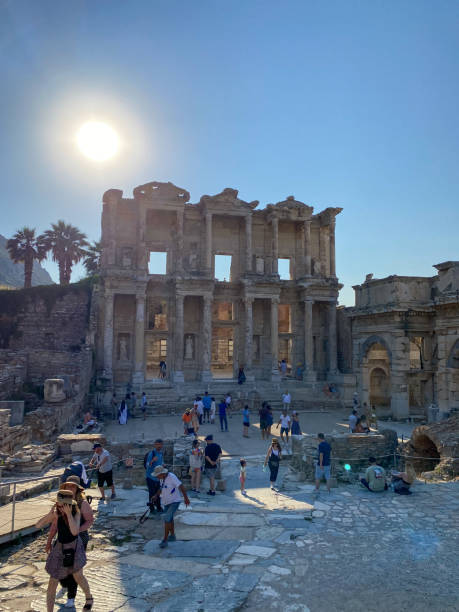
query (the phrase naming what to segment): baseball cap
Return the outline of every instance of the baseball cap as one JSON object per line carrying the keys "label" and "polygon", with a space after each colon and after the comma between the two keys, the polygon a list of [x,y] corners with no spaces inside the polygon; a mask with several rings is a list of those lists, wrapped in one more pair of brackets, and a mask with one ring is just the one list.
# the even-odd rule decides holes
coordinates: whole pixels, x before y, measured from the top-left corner
{"label": "baseball cap", "polygon": [[207,441],[211,441],[213,440],[213,436],[212,434],[208,434],[210,435],[206,436],[205,440]]}

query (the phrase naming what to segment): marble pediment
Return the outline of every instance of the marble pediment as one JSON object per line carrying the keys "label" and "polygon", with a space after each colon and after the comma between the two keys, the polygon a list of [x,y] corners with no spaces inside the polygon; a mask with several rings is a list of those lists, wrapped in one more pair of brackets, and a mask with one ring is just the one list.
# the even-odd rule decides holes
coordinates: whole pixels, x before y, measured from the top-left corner
{"label": "marble pediment", "polygon": [[226,188],[218,194],[211,196],[203,195],[198,203],[209,212],[216,212],[221,211],[225,213],[234,212],[240,213],[250,211],[258,207],[259,201],[246,202],[238,198],[238,190],[231,188]]}
{"label": "marble pediment", "polygon": [[186,190],[177,186],[170,182],[165,183],[154,181],[137,187],[133,191],[134,198],[139,200],[160,201],[165,201],[181,203],[185,203],[189,201],[190,197],[190,193]]}

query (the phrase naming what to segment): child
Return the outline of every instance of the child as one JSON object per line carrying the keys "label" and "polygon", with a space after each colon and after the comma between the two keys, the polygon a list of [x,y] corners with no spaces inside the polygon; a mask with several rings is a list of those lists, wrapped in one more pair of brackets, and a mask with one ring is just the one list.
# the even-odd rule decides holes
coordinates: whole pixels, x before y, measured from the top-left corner
{"label": "child", "polygon": [[211,424],[214,424],[216,411],[216,402],[214,397],[212,397],[211,400],[210,419]]}
{"label": "child", "polygon": [[246,404],[243,410],[243,437],[249,437],[248,433],[250,425],[249,408]]}
{"label": "child", "polygon": [[246,463],[245,459],[241,458],[240,461],[240,481],[241,493],[242,495],[246,495],[245,485],[246,479]]}
{"label": "child", "polygon": [[191,482],[192,492],[199,493],[200,482],[201,478],[201,472],[203,456],[203,452],[199,445],[199,440],[195,439],[192,444],[192,447],[190,451],[190,459],[189,457],[190,464]]}

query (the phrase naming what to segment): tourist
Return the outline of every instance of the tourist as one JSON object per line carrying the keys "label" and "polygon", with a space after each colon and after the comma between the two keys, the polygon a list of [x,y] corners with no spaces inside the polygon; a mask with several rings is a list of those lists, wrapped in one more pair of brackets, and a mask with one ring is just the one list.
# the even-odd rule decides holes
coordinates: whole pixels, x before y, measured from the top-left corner
{"label": "tourist", "polygon": [[210,420],[211,424],[214,424],[215,420],[216,412],[216,401],[214,397],[211,397],[211,403],[210,416]]}
{"label": "tourist", "polygon": [[111,500],[116,498],[115,488],[113,482],[113,475],[111,457],[109,451],[103,448],[100,443],[96,443],[93,445],[94,455],[89,463],[89,467],[94,467],[94,464],[98,471],[98,485],[101,495],[101,501],[105,501],[105,494],[104,485],[106,482],[107,487],[111,487],[112,494],[111,495]]}
{"label": "tourist", "polygon": [[280,366],[281,374],[284,377],[288,376],[287,375],[287,364],[285,359],[282,359],[280,363]]}
{"label": "tourist", "polygon": [[215,478],[219,461],[222,454],[222,450],[220,446],[213,441],[213,435],[208,435],[205,439],[206,443],[205,452],[205,471],[206,475],[209,479],[210,483],[210,487],[207,493],[212,496],[216,495],[215,494]]}
{"label": "tourist", "polygon": [[218,408],[219,410],[219,417],[220,421],[221,431],[228,431],[227,412],[228,403],[224,400],[222,400],[219,404]]}
{"label": "tourist", "polygon": [[204,409],[204,405],[201,397],[199,395],[197,398],[197,403],[196,410],[199,422],[199,425],[202,425],[203,419]]}
{"label": "tourist", "polygon": [[95,417],[93,417],[90,411],[87,411],[84,416],[84,424],[85,428],[89,429],[96,425],[96,421]]}
{"label": "tourist", "polygon": [[354,433],[369,433],[369,429],[367,424],[365,415],[361,415],[363,416],[358,417],[356,423],[354,431]]}
{"label": "tourist", "polygon": [[147,453],[144,458],[144,466],[146,470],[146,483],[147,485],[149,498],[148,503],[152,512],[162,513],[160,495],[160,483],[158,478],[153,475],[155,468],[159,466],[163,466],[164,461],[163,452],[163,440],[159,438],[154,441],[154,448]]}
{"label": "tourist", "polygon": [[190,455],[189,459],[190,467],[191,483],[192,491],[196,493],[200,493],[200,487],[201,475],[203,460],[203,452],[201,448],[198,440],[194,440],[190,451]]}
{"label": "tourist", "polygon": [[197,437],[200,426],[199,422],[199,418],[197,405],[194,405],[192,410],[191,413],[191,420],[194,436]]}
{"label": "tourist", "polygon": [[246,495],[245,485],[246,479],[246,462],[242,457],[240,460],[240,487],[241,493],[242,495]]}
{"label": "tourist", "polygon": [[81,519],[81,514],[77,503],[73,498],[73,492],[61,488],[56,494],[56,502],[48,513],[36,523],[36,528],[42,528],[50,524],[54,524],[57,532],[57,540],[49,551],[45,569],[50,576],[47,591],[47,612],[53,612],[57,586],[60,580],[72,575],[77,584],[84,590],[86,601],[83,610],[90,611],[93,606],[93,599],[88,582],[84,576],[82,570],[86,563],[86,555],[82,540],[79,534]]}
{"label": "tourist", "polygon": [[357,391],[353,393],[353,408],[355,409],[358,407],[359,403],[359,395]]}
{"label": "tourist", "polygon": [[348,419],[349,427],[349,431],[350,433],[354,433],[357,422],[357,410],[353,409]]}
{"label": "tourist", "polygon": [[74,461],[65,468],[60,480],[62,484],[66,482],[70,476],[76,476],[80,479],[80,483],[86,488],[90,488],[89,487],[91,483],[86,471],[84,464],[80,461]]}
{"label": "tourist", "polygon": [[283,406],[284,410],[288,412],[290,408],[291,402],[291,396],[287,389],[282,396],[282,398]]}
{"label": "tourist", "polygon": [[264,439],[267,437],[267,417],[268,413],[267,406],[267,402],[263,401],[261,407],[259,411],[259,416],[260,426],[261,438]]}
{"label": "tourist", "polygon": [[281,441],[284,442],[284,433],[286,437],[285,442],[288,447],[288,442],[290,427],[291,419],[289,415],[287,414],[287,410],[284,408],[278,423],[278,428],[280,425],[280,433]]}
{"label": "tourist", "polygon": [[116,394],[116,392],[114,392],[111,399],[111,404],[112,418],[115,419],[117,418],[118,414],[118,402]]}
{"label": "tourist", "polygon": [[295,375],[297,380],[301,380],[303,379],[304,367],[302,363],[298,363],[297,366]]}
{"label": "tourist", "polygon": [[277,479],[279,467],[280,462],[282,458],[282,454],[281,447],[277,439],[278,438],[273,438],[267,452],[266,457],[264,463],[264,467],[268,466],[270,470],[270,481],[271,489],[275,491],[275,484]]}
{"label": "tourist", "polygon": [[369,460],[370,466],[366,470],[365,477],[360,479],[361,484],[369,490],[375,492],[379,492],[387,490],[386,475],[385,469],[378,465],[374,457],[370,457]]}
{"label": "tourist", "polygon": [[416,474],[412,466],[408,466],[404,472],[392,471],[392,480],[391,487],[395,493],[402,495],[412,495],[410,488],[416,478]]}
{"label": "tourist", "polygon": [[192,417],[191,410],[187,408],[182,416],[182,420],[184,425],[184,435],[189,435],[194,434],[194,430],[192,422]]}
{"label": "tourist", "polygon": [[163,466],[158,466],[154,469],[153,476],[160,480],[161,502],[164,509],[162,516],[165,526],[163,539],[158,546],[163,549],[169,544],[167,543],[176,541],[174,521],[174,516],[180,505],[183,495],[183,500],[186,506],[190,505],[190,501],[183,485],[176,475],[169,471]]}
{"label": "tourist", "polygon": [[159,364],[159,378],[163,380],[166,378],[167,372],[167,365],[165,361],[163,360],[161,360]]}
{"label": "tourist", "polygon": [[127,424],[128,416],[128,410],[127,403],[125,399],[124,398],[121,402],[119,409],[118,418],[120,426],[121,425],[125,425]]}
{"label": "tourist", "polygon": [[320,480],[325,477],[328,492],[330,493],[331,464],[330,456],[331,454],[331,447],[329,443],[325,441],[325,437],[323,433],[319,433],[317,437],[319,443],[318,448],[318,454],[317,463],[315,471],[315,490],[318,494],[320,487]]}
{"label": "tourist", "polygon": [[297,411],[293,411],[292,413],[292,417],[291,430],[290,432],[292,436],[294,435],[298,435],[298,436],[302,435],[299,419]]}
{"label": "tourist", "polygon": [[273,424],[273,413],[270,404],[266,404],[266,418],[265,416],[266,422],[266,436],[268,439],[271,435],[271,428]]}
{"label": "tourist", "polygon": [[249,438],[247,437],[249,437],[248,432],[249,434],[250,421],[250,417],[249,406],[247,405],[246,404],[243,410],[243,437]]}
{"label": "tourist", "polygon": [[232,397],[230,392],[228,392],[224,400],[226,405],[226,412],[230,417],[231,418],[232,416],[231,411],[231,407]]}
{"label": "tourist", "polygon": [[208,391],[205,391],[204,395],[202,399],[203,409],[203,421],[209,423],[210,423],[210,413],[212,402],[212,398],[209,396]]}
{"label": "tourist", "polygon": [[[70,491],[79,508],[81,515],[79,531],[79,536],[86,552],[89,536],[88,531],[94,521],[94,517],[92,509],[87,500],[79,477],[75,475],[68,477],[64,484],[61,485],[60,489]],[[59,581],[62,587],[62,595],[67,591],[67,600],[65,607],[70,608],[74,606],[78,586],[72,574],[71,574]],[[52,541],[57,532],[57,523],[55,520],[51,525],[48,535],[46,549],[46,553],[50,552],[52,548]],[[60,591],[55,598],[58,599],[61,595]]]}
{"label": "tourist", "polygon": [[245,383],[246,379],[246,378],[243,367],[241,367],[239,368],[238,377],[238,384],[241,385]]}
{"label": "tourist", "polygon": [[142,392],[141,401],[141,409],[143,416],[143,420],[146,420],[146,411],[148,403],[147,398],[145,392]]}

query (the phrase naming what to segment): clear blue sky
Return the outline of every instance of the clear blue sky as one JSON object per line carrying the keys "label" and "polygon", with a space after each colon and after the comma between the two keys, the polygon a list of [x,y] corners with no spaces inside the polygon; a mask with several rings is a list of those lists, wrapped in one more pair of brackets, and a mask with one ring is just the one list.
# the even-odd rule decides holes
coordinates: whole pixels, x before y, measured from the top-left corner
{"label": "clear blue sky", "polygon": [[[134,186],[152,180],[169,180],[191,191],[192,201],[230,186],[239,189],[241,198],[260,201],[263,206],[293,194],[319,211],[330,205],[344,208],[337,220],[337,273],[345,286],[340,299],[345,305],[354,303],[351,285],[362,282],[366,274],[432,275],[432,263],[459,258],[457,235],[459,224],[459,2],[389,1],[173,1],[93,1],[0,0],[1,103],[0,124],[1,233],[8,236],[25,223],[42,231],[59,217],[80,227],[92,240],[100,236],[101,195],[108,187],[122,188],[129,197]],[[90,118],[109,122],[120,134],[123,149],[114,160],[98,165],[82,157],[72,141],[77,127]]]}

